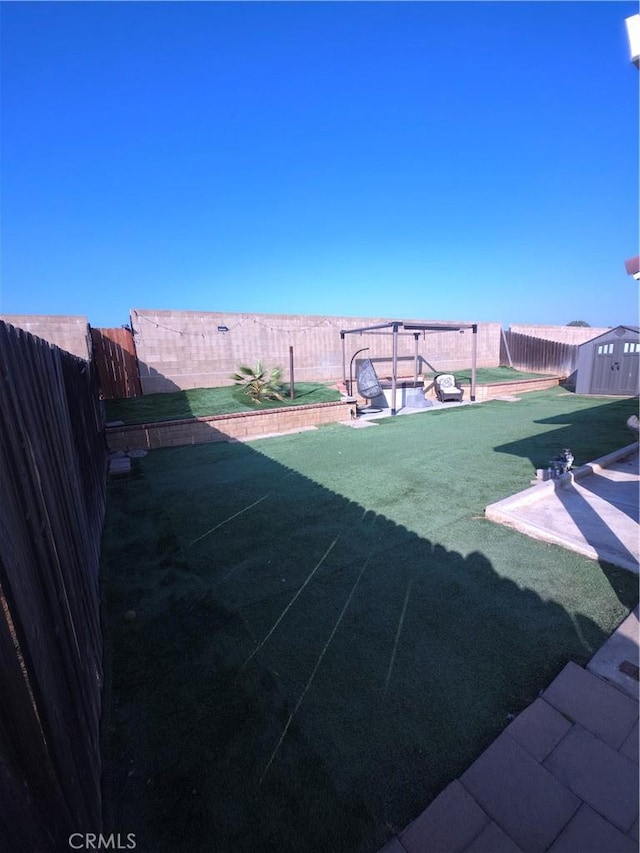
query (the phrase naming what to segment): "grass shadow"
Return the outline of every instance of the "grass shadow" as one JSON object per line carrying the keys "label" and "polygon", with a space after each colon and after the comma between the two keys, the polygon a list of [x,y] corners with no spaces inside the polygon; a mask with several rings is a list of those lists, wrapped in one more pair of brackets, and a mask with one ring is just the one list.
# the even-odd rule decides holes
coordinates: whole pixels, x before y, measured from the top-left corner
{"label": "grass shadow", "polygon": [[285,385],[282,394],[285,400],[264,400],[257,404],[252,402],[240,387],[233,386],[180,390],[163,393],[148,394],[141,397],[104,402],[107,421],[120,420],[127,424],[167,421],[276,408],[287,406],[336,401],[340,399],[340,394],[336,389],[317,383],[297,383],[295,387],[295,396],[293,400],[289,397],[289,386]]}
{"label": "grass shadow", "polygon": [[[576,396],[565,391],[556,391],[554,402],[563,412],[533,420],[531,435],[495,446],[495,451],[530,459],[533,469],[547,467],[550,459],[567,447],[571,448],[575,458],[574,467],[586,464],[607,453],[630,444],[634,439],[626,424],[629,415],[637,413],[637,398],[627,398],[593,404],[593,398]],[[535,403],[536,394],[532,394],[529,400],[523,398],[518,405]],[[571,407],[565,407],[562,403],[562,395],[571,396]],[[546,396],[553,402],[551,395]]]}
{"label": "grass shadow", "polygon": [[[506,543],[504,554],[520,537],[469,517],[457,521],[454,537],[421,535],[392,519],[395,503],[403,507],[412,488],[425,489],[421,473],[414,483],[388,478],[375,497],[359,478],[369,467],[362,455],[377,441],[397,440],[388,429],[369,439],[362,432],[336,427],[259,445],[221,444],[157,451],[135,462],[132,478],[111,483],[101,571],[108,675],[104,727],[105,824],[108,831],[135,832],[140,848],[161,851],[374,851],[405,825],[503,729],[509,716],[529,704],[570,659],[585,662],[624,613],[617,600],[577,563],[569,565],[577,582],[551,596],[536,591],[541,569],[531,566],[528,584],[488,557],[496,538]],[[627,599],[633,598],[633,580],[617,579]],[[511,559],[539,554],[537,543]],[[361,487],[372,500],[349,499]],[[418,421],[394,432],[412,435]],[[342,453],[341,464],[321,464]],[[580,595],[594,610],[579,608]],[[321,483],[330,475],[333,489]]]}

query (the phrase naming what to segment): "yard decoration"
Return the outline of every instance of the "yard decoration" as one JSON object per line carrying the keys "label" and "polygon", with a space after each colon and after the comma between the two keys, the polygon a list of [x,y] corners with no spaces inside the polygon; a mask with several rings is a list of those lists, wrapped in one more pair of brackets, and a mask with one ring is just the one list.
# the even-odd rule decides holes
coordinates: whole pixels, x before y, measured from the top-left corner
{"label": "yard decoration", "polygon": [[552,477],[557,478],[569,472],[574,462],[574,456],[572,452],[569,448],[565,448],[562,453],[555,456],[553,458],[550,462],[550,468],[552,475]]}
{"label": "yard decoration", "polygon": [[244,365],[238,366],[238,372],[232,375],[235,384],[240,386],[253,403],[257,404],[264,400],[272,400],[276,399],[284,402],[284,398],[280,393],[282,368],[276,367],[268,371],[259,360],[254,368]]}

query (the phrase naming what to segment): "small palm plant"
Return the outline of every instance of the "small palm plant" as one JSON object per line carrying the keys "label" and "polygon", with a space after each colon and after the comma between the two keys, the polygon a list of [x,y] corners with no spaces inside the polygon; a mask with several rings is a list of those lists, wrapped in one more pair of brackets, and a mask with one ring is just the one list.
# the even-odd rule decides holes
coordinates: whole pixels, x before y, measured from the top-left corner
{"label": "small palm plant", "polygon": [[259,360],[254,368],[244,365],[240,365],[237,372],[231,376],[236,385],[242,386],[244,392],[253,403],[257,404],[264,400],[285,400],[280,393],[282,369],[277,367],[267,370]]}

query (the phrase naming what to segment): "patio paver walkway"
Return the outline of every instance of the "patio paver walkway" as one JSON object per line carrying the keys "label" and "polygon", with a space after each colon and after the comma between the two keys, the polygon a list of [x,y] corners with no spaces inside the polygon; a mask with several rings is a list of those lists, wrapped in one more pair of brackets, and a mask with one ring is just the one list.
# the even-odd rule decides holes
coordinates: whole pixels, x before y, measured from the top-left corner
{"label": "patio paver walkway", "polygon": [[570,661],[539,699],[522,712],[461,777],[450,784],[415,821],[383,848],[382,853],[547,853],[638,853],[638,696],[634,698]]}

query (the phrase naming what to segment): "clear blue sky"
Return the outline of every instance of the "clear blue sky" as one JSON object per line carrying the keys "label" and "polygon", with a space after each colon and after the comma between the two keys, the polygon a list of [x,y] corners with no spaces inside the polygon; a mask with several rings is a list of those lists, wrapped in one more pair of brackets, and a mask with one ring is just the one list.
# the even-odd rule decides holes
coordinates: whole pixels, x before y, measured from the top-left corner
{"label": "clear blue sky", "polygon": [[624,19],[638,11],[634,2],[421,2],[2,3],[2,313],[85,314],[94,327],[127,324],[131,308],[327,314],[563,324],[580,318],[595,326],[637,322],[638,284],[625,273],[624,260],[638,253],[638,72],[630,62]]}

